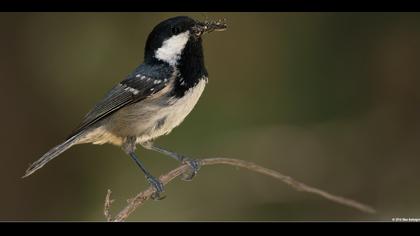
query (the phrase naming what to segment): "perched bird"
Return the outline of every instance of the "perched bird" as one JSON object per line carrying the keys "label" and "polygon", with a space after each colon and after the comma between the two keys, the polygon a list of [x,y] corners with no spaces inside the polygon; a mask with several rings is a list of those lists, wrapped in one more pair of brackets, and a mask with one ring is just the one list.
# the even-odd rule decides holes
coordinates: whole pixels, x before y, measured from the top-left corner
{"label": "perched bird", "polygon": [[128,77],[115,86],[85,116],[82,122],[64,142],[51,149],[29,167],[23,177],[27,177],[56,157],[74,145],[87,143],[98,144],[110,143],[122,147],[123,151],[131,157],[145,174],[147,181],[151,184],[155,191],[153,198],[157,199],[161,198],[160,193],[164,191],[163,186],[159,179],[150,174],[135,154],[136,145],[139,144],[147,149],[154,150],[170,156],[183,163],[187,163],[190,167],[191,171],[185,179],[189,180],[196,174],[199,168],[199,162],[154,145],[152,141],[158,137],[170,133],[172,129],[179,125],[192,110],[200,97],[208,80],[208,74],[204,64],[202,41],[203,34],[215,31],[226,30],[227,26],[223,21],[210,21],[200,22],[185,16],[180,16],[165,20],[153,28],[146,41],[143,64],[139,65]]}

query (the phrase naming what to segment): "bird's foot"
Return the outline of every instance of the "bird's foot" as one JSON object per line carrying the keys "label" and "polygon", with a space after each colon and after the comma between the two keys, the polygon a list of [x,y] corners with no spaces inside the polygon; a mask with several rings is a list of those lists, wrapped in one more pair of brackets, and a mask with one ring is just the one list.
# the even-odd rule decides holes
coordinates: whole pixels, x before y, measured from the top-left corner
{"label": "bird's foot", "polygon": [[162,182],[157,178],[153,176],[147,176],[147,180],[152,187],[153,187],[155,191],[151,196],[152,199],[155,200],[162,200],[167,197],[166,196],[161,194],[164,192],[164,186]]}
{"label": "bird's foot", "polygon": [[188,171],[184,173],[181,179],[185,181],[190,181],[194,178],[201,166],[200,161],[195,159],[192,159],[185,157],[182,158],[182,163],[184,164],[188,164],[189,168],[190,167]]}

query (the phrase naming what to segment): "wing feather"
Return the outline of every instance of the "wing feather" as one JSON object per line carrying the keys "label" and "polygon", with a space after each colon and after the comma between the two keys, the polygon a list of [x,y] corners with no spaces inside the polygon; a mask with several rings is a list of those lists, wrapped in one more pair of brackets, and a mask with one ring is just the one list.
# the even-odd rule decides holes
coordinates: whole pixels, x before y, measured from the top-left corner
{"label": "wing feather", "polygon": [[76,129],[72,132],[71,137],[90,127],[94,124],[122,108],[133,103],[136,103],[161,90],[167,85],[166,81],[168,81],[172,73],[168,73],[169,71],[163,71],[167,73],[158,73],[149,68],[146,70],[140,66],[134,73],[110,90],[101,101],[96,104],[92,110],[87,113],[82,121]]}

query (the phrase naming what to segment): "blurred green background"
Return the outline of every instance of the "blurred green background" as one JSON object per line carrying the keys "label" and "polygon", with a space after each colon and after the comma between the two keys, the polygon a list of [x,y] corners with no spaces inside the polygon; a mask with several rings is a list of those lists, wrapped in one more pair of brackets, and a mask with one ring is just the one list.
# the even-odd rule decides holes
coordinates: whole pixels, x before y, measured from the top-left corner
{"label": "blurred green background", "polygon": [[[158,139],[157,143],[172,150],[195,157],[223,156],[248,160],[279,171],[313,186],[372,205],[379,211],[374,215],[365,214],[310,194],[298,192],[273,179],[251,172],[226,166],[204,167],[193,182],[184,182],[178,179],[166,187],[166,199],[159,202],[149,201],[128,219],[133,221],[224,220],[389,220],[393,217],[420,217],[420,92],[420,14],[412,13],[0,13],[0,65],[1,143],[2,153],[0,163],[0,220],[104,220],[103,205],[107,189],[112,189],[115,201],[111,209],[114,214],[126,204],[126,200],[147,187],[145,179],[134,163],[116,146],[79,145],[72,148],[27,179],[20,179],[28,165],[66,137],[91,107],[110,88],[128,75],[142,60],[146,37],[155,24],[168,17],[186,15],[199,19],[227,18],[229,31],[205,35],[204,44],[206,65],[209,72],[209,83],[197,106],[184,122],[169,135]],[[169,158],[140,148],[137,153],[152,173],[159,176],[179,165]]]}

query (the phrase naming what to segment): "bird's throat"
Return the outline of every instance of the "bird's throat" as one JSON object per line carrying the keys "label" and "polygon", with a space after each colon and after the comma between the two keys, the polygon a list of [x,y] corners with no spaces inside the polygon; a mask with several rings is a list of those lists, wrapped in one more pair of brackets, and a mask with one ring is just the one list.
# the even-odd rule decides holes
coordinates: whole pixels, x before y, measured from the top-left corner
{"label": "bird's throat", "polygon": [[194,41],[189,41],[186,45],[176,66],[178,73],[175,82],[173,93],[174,96],[178,97],[182,97],[190,88],[195,87],[199,83],[202,78],[207,78],[208,74],[204,64],[204,60],[202,44],[201,39]]}

